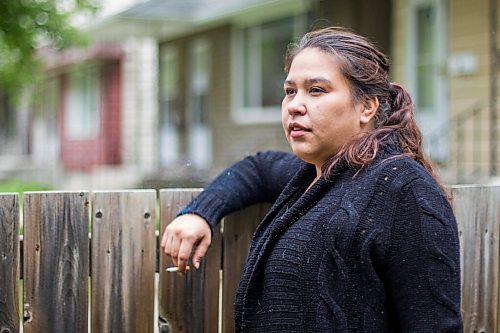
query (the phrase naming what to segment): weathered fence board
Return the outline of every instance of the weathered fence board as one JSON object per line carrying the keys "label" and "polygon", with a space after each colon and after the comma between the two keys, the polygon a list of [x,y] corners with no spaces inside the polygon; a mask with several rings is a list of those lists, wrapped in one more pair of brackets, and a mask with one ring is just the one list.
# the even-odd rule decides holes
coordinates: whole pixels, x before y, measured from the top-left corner
{"label": "weathered fence board", "polygon": [[223,239],[224,239],[223,274],[223,332],[227,333],[234,332],[234,301],[235,295],[244,266],[247,258],[251,243],[253,233],[259,223],[269,208],[270,206],[266,204],[252,206],[224,218]]}
{"label": "weathered fence board", "polygon": [[[198,270],[192,269],[182,277],[174,273],[166,272],[165,268],[171,264],[165,255],[160,256],[159,316],[160,332],[185,332],[189,333],[218,332],[219,300],[219,271],[221,267],[221,234],[216,230],[209,250]],[[172,221],[179,210],[197,194],[200,190],[164,190],[160,190],[161,224],[160,236],[168,225]]]}
{"label": "weathered fence board", "polygon": [[461,245],[462,291],[462,312],[465,332],[500,332],[500,287],[499,282],[500,262],[500,187],[475,186],[453,187],[454,199],[454,210],[459,228]]}
{"label": "weathered fence board", "polygon": [[86,332],[88,328],[88,283],[89,269],[88,214],[88,192],[70,193],[45,192],[41,193],[32,192],[24,194],[24,302],[24,332],[29,333]]}
{"label": "weathered fence board", "polygon": [[19,291],[18,287],[19,281],[19,194],[1,194],[0,197],[0,332],[5,333],[10,333],[19,332]]}
{"label": "weathered fence board", "polygon": [[152,190],[138,190],[136,191],[106,192],[94,192],[92,203],[93,210],[92,217],[92,295],[91,326],[93,332],[119,332],[123,333],[148,332],[153,332],[154,314],[154,280],[156,257],[156,237],[155,233],[156,213],[156,192]]}

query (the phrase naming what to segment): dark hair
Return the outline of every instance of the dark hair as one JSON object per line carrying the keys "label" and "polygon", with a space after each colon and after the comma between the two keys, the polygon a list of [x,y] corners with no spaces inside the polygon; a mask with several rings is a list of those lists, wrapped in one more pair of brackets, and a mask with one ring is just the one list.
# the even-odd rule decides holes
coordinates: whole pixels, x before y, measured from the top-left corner
{"label": "dark hair", "polygon": [[285,72],[289,72],[292,61],[297,54],[306,48],[317,48],[336,57],[340,62],[340,70],[347,79],[355,102],[365,102],[369,98],[377,97],[379,103],[379,107],[374,117],[374,129],[344,145],[336,155],[331,157],[323,167],[323,172],[327,178],[332,176],[334,167],[341,162],[345,162],[360,169],[372,162],[377,157],[381,143],[395,148],[403,154],[411,157],[424,167],[438,182],[449,198],[449,193],[440,181],[430,160],[425,154],[422,147],[422,135],[416,123],[413,103],[410,95],[402,86],[390,82],[389,75],[390,64],[387,56],[378,49],[371,41],[344,28],[338,27],[329,27],[306,33],[298,43],[289,44],[285,61]]}

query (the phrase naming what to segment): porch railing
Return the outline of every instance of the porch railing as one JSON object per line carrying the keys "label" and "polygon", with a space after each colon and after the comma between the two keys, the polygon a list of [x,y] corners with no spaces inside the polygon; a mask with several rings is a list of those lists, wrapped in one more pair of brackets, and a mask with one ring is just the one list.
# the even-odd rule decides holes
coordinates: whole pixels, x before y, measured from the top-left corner
{"label": "porch railing", "polygon": [[[492,156],[498,156],[499,146],[492,139],[491,130],[492,132],[490,109],[477,102],[458,113],[445,122],[437,126],[433,133],[426,139],[425,143],[426,149],[434,161],[442,166],[449,181],[457,184],[481,182],[491,176],[499,176],[496,171],[500,169],[500,161],[492,158]],[[445,158],[442,156],[443,150],[447,152]]]}
{"label": "porch railing", "polygon": [[[18,194],[0,194],[0,332],[76,332],[167,332],[230,332],[234,331],[232,307],[234,294],[247,253],[252,232],[267,208],[263,205],[255,206],[226,217],[214,236],[213,241],[200,270],[188,272],[183,278],[164,271],[167,264],[166,257],[159,252],[157,238],[181,207],[198,193],[198,189],[166,189],[161,191],[143,190],[96,192],[33,192],[24,194],[21,214]],[[500,186],[453,187],[455,197],[454,208],[459,224],[461,245],[463,296],[462,312],[466,332],[483,332],[500,333]],[[24,237],[20,246],[20,229]]]}

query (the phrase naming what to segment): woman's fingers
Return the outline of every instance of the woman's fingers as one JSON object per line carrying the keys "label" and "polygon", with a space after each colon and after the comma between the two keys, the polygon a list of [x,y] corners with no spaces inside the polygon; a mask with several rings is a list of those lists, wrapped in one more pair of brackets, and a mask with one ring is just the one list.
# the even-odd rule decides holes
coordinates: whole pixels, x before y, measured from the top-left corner
{"label": "woman's fingers", "polygon": [[190,256],[193,250],[193,248],[194,242],[190,239],[185,239],[181,242],[178,254],[176,266],[178,266],[178,271],[182,273],[184,273]]}
{"label": "woman's fingers", "polygon": [[166,228],[162,238],[161,245],[166,255],[170,256],[174,265],[178,267],[177,272],[181,274],[185,273],[188,262],[190,257],[193,252],[193,249],[196,245],[196,251],[194,252],[192,261],[194,268],[199,268],[200,263],[206,252],[211,242],[211,231],[210,227],[206,221],[198,215],[191,214],[187,214],[178,217],[171,222]]}
{"label": "woman's fingers", "polygon": [[170,254],[172,261],[175,266],[178,266],[178,257],[181,241],[182,240],[178,237],[174,237],[176,236],[172,237],[171,245]]}
{"label": "woman's fingers", "polygon": [[208,237],[203,238],[199,243],[197,246],[192,258],[192,263],[195,268],[198,269],[200,265],[201,261],[204,257],[207,250],[211,243],[211,234],[209,234]]}

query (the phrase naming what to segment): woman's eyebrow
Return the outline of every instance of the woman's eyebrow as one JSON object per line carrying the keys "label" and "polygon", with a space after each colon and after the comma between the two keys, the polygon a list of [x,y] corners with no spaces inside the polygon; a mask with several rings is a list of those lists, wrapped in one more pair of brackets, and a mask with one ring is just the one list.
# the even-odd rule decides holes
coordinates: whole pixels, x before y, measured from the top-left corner
{"label": "woman's eyebrow", "polygon": [[319,83],[324,83],[329,84],[333,83],[329,80],[323,77],[316,77],[314,78],[306,79],[305,82],[310,84]]}
{"label": "woman's eyebrow", "polygon": [[[306,84],[310,84],[323,83],[329,84],[333,83],[329,80],[323,77],[315,77],[313,78],[309,78],[304,80],[304,83]],[[284,81],[284,84],[290,85],[294,85],[296,81],[287,79],[287,80]]]}

